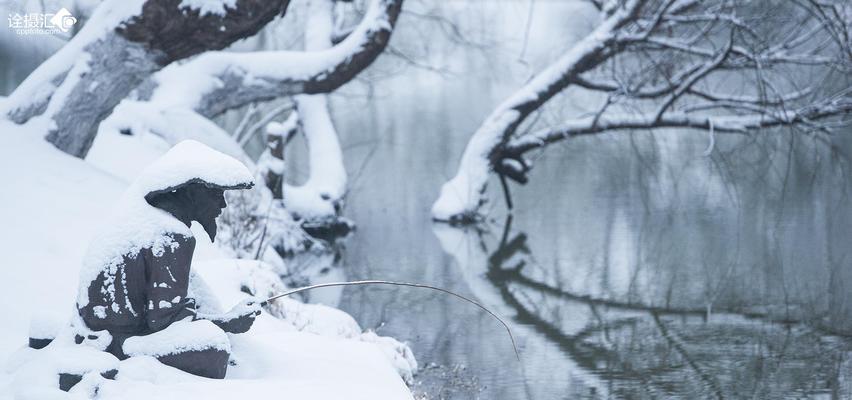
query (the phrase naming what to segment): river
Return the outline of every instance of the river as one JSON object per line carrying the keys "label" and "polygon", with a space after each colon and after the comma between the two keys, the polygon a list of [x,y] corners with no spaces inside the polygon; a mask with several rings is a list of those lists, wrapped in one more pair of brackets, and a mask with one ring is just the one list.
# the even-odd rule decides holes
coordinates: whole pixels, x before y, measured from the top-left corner
{"label": "river", "polygon": [[[422,367],[414,391],[428,399],[771,398],[851,398],[852,394],[850,350],[850,268],[843,254],[849,237],[849,215],[840,199],[848,187],[838,183],[839,161],[814,162],[811,153],[824,152],[818,145],[784,137],[758,145],[721,139],[711,156],[705,156],[706,137],[665,132],[611,135],[572,141],[541,154],[528,186],[511,186],[516,209],[508,213],[497,184],[491,184],[486,223],[476,227],[455,227],[431,221],[429,211],[442,182],[450,176],[470,132],[488,105],[467,104],[468,80],[424,92],[391,92],[337,99],[336,114],[352,186],[344,212],[358,227],[329,254],[298,256],[299,283],[347,279],[386,279],[435,285],[478,300],[507,320],[517,341],[520,360],[515,357],[509,337],[498,321],[474,306],[442,293],[403,287],[350,287],[318,291],[307,300],[335,305],[352,314],[363,327],[409,342]],[[768,149],[783,155],[763,160]],[[298,166],[298,143],[290,157]]]}

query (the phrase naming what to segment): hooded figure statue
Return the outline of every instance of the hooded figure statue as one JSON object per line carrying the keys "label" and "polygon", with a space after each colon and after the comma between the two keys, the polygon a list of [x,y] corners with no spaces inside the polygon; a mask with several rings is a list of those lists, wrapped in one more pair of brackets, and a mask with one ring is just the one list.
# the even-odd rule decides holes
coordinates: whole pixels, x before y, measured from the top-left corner
{"label": "hooded figure statue", "polygon": [[216,234],[216,219],[225,205],[224,190],[247,189],[253,186],[253,177],[244,165],[235,159],[194,141],[182,141],[145,169],[124,195],[111,224],[93,240],[84,259],[77,303],[79,317],[90,331],[107,331],[111,340],[105,349],[120,359],[136,355],[151,355],[164,363],[194,374],[214,378],[224,378],[231,346],[223,332],[242,333],[248,331],[261,307],[257,302],[245,301],[223,315],[201,315],[196,310],[195,300],[188,293],[191,273],[190,266],[196,242],[190,229],[191,221],[198,221],[213,241]]}

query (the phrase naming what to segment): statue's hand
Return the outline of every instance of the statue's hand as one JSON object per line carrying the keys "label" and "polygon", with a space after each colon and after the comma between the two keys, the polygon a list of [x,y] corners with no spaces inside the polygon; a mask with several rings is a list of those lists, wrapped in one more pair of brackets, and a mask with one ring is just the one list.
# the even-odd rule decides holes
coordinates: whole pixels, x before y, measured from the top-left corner
{"label": "statue's hand", "polygon": [[236,305],[229,311],[214,322],[225,331],[229,333],[243,333],[249,330],[255,319],[261,312],[261,301],[254,298],[250,298],[242,301]]}

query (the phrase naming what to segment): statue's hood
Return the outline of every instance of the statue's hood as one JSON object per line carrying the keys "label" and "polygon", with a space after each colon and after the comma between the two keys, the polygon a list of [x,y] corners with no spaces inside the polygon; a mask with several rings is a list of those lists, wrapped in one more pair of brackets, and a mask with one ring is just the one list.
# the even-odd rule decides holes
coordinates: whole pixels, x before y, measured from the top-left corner
{"label": "statue's hood", "polygon": [[145,169],[133,184],[131,189],[137,193],[141,193],[147,197],[175,190],[190,183],[202,183],[208,187],[226,190],[233,189],[250,189],[254,184],[253,176],[243,163],[232,157],[217,151],[199,142],[192,140],[186,140],[179,143]]}

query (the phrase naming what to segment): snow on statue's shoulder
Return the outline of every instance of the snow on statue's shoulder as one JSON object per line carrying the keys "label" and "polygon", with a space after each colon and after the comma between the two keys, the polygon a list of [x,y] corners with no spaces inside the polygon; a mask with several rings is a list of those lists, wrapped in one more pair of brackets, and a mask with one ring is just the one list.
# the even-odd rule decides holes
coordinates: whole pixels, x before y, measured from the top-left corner
{"label": "snow on statue's shoulder", "polygon": [[115,207],[114,214],[92,241],[84,258],[80,276],[80,284],[77,301],[79,306],[88,305],[88,286],[103,270],[115,275],[115,267],[122,263],[123,257],[135,257],[143,248],[151,248],[155,253],[169,247],[177,246],[176,236],[193,237],[189,227],[166,212],[150,205],[144,197],[151,193],[169,191],[188,183],[203,181],[207,185],[223,188],[247,188],[253,186],[253,176],[241,162],[196,141],[188,140],[179,143],[143,170],[136,180],[126,191]]}
{"label": "snow on statue's shoulder", "polygon": [[224,16],[227,12],[226,8],[236,9],[236,0],[182,0],[178,7],[181,9],[187,8],[199,11],[201,15],[215,14],[216,15]]}

